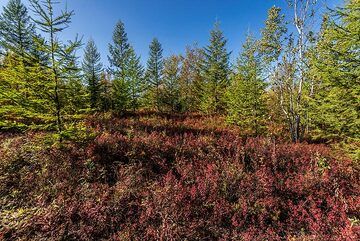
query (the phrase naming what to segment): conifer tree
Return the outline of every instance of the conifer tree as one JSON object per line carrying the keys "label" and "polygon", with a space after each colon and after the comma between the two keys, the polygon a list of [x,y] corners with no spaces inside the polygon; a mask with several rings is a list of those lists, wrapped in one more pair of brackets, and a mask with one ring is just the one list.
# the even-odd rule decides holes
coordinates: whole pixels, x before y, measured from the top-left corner
{"label": "conifer tree", "polygon": [[159,112],[161,109],[161,89],[163,86],[163,74],[164,64],[162,55],[163,51],[162,47],[159,41],[155,37],[150,45],[149,58],[147,64],[146,77],[147,87],[148,93],[147,93],[149,100],[153,107],[155,107]]}
{"label": "conifer tree", "polygon": [[38,63],[31,66],[27,65],[19,55],[14,53],[8,53],[3,60],[0,69],[0,128],[11,129],[18,129],[25,130],[29,128],[46,128],[47,124],[53,119],[51,113],[51,107],[48,102],[47,84],[43,81],[47,71],[46,67],[42,66]]}
{"label": "conifer tree", "polygon": [[38,45],[43,39],[35,33],[34,25],[31,21],[26,6],[19,0],[10,0],[4,8],[0,18],[0,48],[6,51],[0,71],[0,111],[3,118],[1,126],[5,128],[37,128],[44,127],[49,120],[49,111],[47,103],[47,94],[44,90],[44,85],[47,60],[47,55],[40,49]]}
{"label": "conifer tree", "polygon": [[140,57],[136,55],[136,54],[133,48],[131,46],[129,56],[129,58],[128,81],[130,94],[130,106],[133,111],[136,111],[139,107],[141,103],[141,99],[143,94],[144,88],[144,71],[143,67],[140,62]]}
{"label": "conifer tree", "polygon": [[127,110],[129,106],[130,98],[130,89],[128,81],[129,63],[130,56],[131,52],[131,47],[128,41],[127,33],[125,31],[125,25],[120,21],[116,24],[113,36],[113,44],[109,45],[110,56],[109,57],[109,61],[111,65],[110,71],[114,79],[113,82],[113,106],[117,112],[123,112]]}
{"label": "conifer tree", "polygon": [[261,30],[261,38],[259,42],[259,51],[262,58],[263,66],[265,67],[264,71],[266,72],[265,75],[267,77],[273,73],[273,69],[275,64],[279,61],[279,58],[283,49],[282,45],[284,40],[284,36],[287,31],[284,19],[285,17],[281,12],[281,8],[273,6],[268,10],[268,14],[264,29]]}
{"label": "conifer tree", "polygon": [[262,67],[261,64],[261,59],[258,50],[258,42],[250,35],[248,35],[245,43],[244,43],[242,52],[237,62],[237,71],[233,78],[232,84],[228,89],[227,95],[228,113],[228,121],[229,121],[238,125],[242,128],[244,133],[251,135],[260,135],[265,130],[266,118],[267,118],[266,111],[265,92],[266,84],[261,76]]}
{"label": "conifer tree", "polygon": [[25,54],[29,52],[32,46],[33,40],[33,36],[35,33],[34,25],[31,21],[28,11],[24,4],[19,0],[9,0],[8,4],[3,8],[3,12],[0,16],[0,45],[5,51],[10,50],[18,54],[22,57],[26,57]]}
{"label": "conifer tree", "polygon": [[162,100],[169,109],[174,112],[179,112],[183,110],[183,107],[181,101],[180,85],[180,81],[181,67],[182,57],[174,55],[169,57],[164,60],[164,76],[163,74],[164,87],[162,95],[163,96]]}
{"label": "conifer tree", "polygon": [[181,102],[184,110],[191,111],[199,111],[200,109],[204,86],[205,86],[204,79],[202,75],[202,64],[204,61],[204,57],[203,50],[199,48],[195,45],[196,46],[188,47],[186,48],[186,52],[182,62],[180,81],[180,88]]}
{"label": "conifer tree", "polygon": [[203,69],[203,77],[205,81],[205,86],[203,86],[202,106],[202,110],[208,113],[216,112],[220,112],[225,109],[224,98],[224,91],[229,84],[229,59],[230,53],[226,51],[226,46],[227,40],[224,39],[223,33],[220,29],[219,22],[216,22],[214,28],[211,32],[210,43],[204,50],[204,62],[202,67]]}
{"label": "conifer tree", "polygon": [[48,78],[44,91],[47,91],[47,93],[50,98],[50,104],[52,106],[58,132],[60,135],[60,142],[62,139],[62,132],[64,128],[63,123],[65,98],[65,87],[70,74],[73,69],[72,63],[76,50],[80,47],[81,43],[77,38],[73,41],[70,41],[66,44],[62,43],[58,38],[58,34],[64,31],[68,26],[74,13],[71,11],[64,10],[58,15],[55,14],[55,10],[54,8],[57,2],[50,0],[45,0],[41,2],[38,0],[29,0],[34,12],[39,17],[34,20],[37,26],[43,33],[46,37],[46,41],[43,42],[41,49],[50,56],[49,65],[50,73],[46,73],[46,78]]}
{"label": "conifer tree", "polygon": [[82,68],[83,72],[87,85],[90,96],[90,105],[92,109],[99,107],[100,84],[100,79],[103,68],[101,61],[100,53],[98,51],[94,41],[91,38],[87,43],[84,54],[84,59],[82,64]]}
{"label": "conifer tree", "polygon": [[100,106],[102,110],[107,111],[108,111],[114,108],[111,106],[113,105],[112,96],[112,83],[110,78],[110,74],[106,71],[105,70],[101,73],[100,82],[100,92],[99,96]]}
{"label": "conifer tree", "polygon": [[360,98],[360,59],[359,55],[360,45],[360,5],[359,1],[349,0],[344,7],[333,10],[331,18],[325,18],[320,36],[314,49],[310,55],[310,74],[316,80],[317,86],[316,93],[310,102],[311,106],[310,117],[312,121],[312,128],[311,133],[315,139],[355,141],[360,139],[360,123],[359,110],[360,106],[359,102]]}

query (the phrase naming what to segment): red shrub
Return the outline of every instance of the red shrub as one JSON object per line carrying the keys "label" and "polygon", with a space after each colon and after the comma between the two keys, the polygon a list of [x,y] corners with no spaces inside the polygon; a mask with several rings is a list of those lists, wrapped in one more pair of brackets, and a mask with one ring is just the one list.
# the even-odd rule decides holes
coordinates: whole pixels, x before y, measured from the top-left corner
{"label": "red shrub", "polygon": [[[358,240],[360,235],[358,226],[351,224],[350,219],[359,219],[359,167],[344,159],[335,158],[327,147],[319,145],[297,144],[280,144],[265,138],[256,138],[244,140],[237,134],[239,130],[223,127],[218,119],[211,120],[205,117],[177,116],[158,117],[154,114],[150,116],[141,115],[128,118],[97,122],[93,120],[88,124],[96,127],[99,133],[95,139],[84,146],[74,144],[61,148],[24,148],[36,145],[26,138],[18,139],[10,145],[0,147],[0,154],[4,156],[0,166],[2,184],[0,185],[2,214],[6,214],[8,210],[22,209],[21,222],[12,215],[1,219],[0,236],[5,240],[23,239],[38,240],[48,239],[53,240],[288,240]],[[20,199],[14,199],[14,192]]]}

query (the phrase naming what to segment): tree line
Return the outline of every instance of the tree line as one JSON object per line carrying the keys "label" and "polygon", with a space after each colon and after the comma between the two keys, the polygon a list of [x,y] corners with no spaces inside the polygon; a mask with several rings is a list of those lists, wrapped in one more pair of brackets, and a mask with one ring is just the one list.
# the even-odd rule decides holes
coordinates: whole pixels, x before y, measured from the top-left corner
{"label": "tree line", "polygon": [[[116,24],[109,48],[109,67],[104,66],[95,43],[91,38],[86,44],[82,61],[76,54],[83,42],[77,37],[65,42],[58,36],[70,25],[74,11],[63,10],[58,15],[57,2],[50,0],[29,0],[32,15],[21,0],[9,0],[0,16],[0,129],[20,129],[37,128],[56,129],[60,135],[73,120],[80,119],[88,113],[112,111],[120,114],[146,109],[174,113],[195,112],[224,115],[229,123],[240,126],[246,135],[255,136],[276,131],[276,127],[282,126],[287,130],[292,141],[297,142],[307,137],[318,140],[336,140],[358,141],[360,130],[359,105],[360,79],[360,2],[356,0],[346,0],[343,6],[329,11],[320,17],[316,11],[320,4],[315,0],[287,0],[289,16],[285,16],[279,7],[271,7],[259,38],[249,32],[235,64],[230,62],[230,52],[227,48],[227,41],[217,21],[210,33],[209,43],[206,47],[188,46],[184,54],[164,57],[161,42],[154,38],[149,47],[149,56],[146,66],[142,65],[140,58],[128,38],[124,23],[120,21]],[[322,21],[320,29],[312,23],[321,17]]]}

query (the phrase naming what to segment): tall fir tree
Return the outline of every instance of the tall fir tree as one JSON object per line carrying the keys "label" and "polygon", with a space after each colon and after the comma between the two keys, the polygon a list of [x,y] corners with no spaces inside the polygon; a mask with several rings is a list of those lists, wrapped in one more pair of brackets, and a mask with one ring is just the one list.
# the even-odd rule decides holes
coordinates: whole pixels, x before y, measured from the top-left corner
{"label": "tall fir tree", "polygon": [[95,109],[99,107],[100,84],[101,74],[103,70],[103,66],[101,62],[101,57],[98,51],[94,41],[90,39],[87,44],[84,53],[84,57],[82,65],[82,70],[84,75],[85,81],[87,85],[90,96],[90,108]]}
{"label": "tall fir tree", "polygon": [[110,74],[105,70],[104,69],[100,76],[100,91],[99,95],[100,109],[104,111],[109,111],[112,109],[114,109],[112,105],[113,105],[113,101],[112,93],[113,95],[112,88],[112,83],[110,78]]}
{"label": "tall fir tree", "polygon": [[72,72],[74,69],[74,58],[76,50],[81,46],[81,42],[76,37],[75,41],[69,41],[66,45],[59,40],[58,35],[66,29],[71,21],[74,12],[65,10],[56,16],[54,7],[58,2],[51,0],[45,0],[40,2],[39,0],[29,0],[34,12],[39,17],[34,20],[38,28],[42,31],[46,38],[41,47],[42,51],[50,56],[48,70],[46,74],[47,81],[46,86],[43,91],[47,91],[49,98],[49,103],[52,107],[57,129],[59,134],[59,140],[61,141],[64,128],[64,106],[66,102],[64,98],[66,98],[66,85]]}
{"label": "tall fir tree", "polygon": [[116,25],[113,35],[113,44],[110,44],[109,47],[110,56],[108,57],[111,65],[110,71],[114,79],[113,82],[113,106],[117,112],[123,112],[127,110],[129,106],[130,98],[129,82],[127,81],[129,69],[129,63],[131,51],[131,46],[128,42],[128,39],[123,22],[119,21]]}
{"label": "tall fir tree", "polygon": [[0,47],[5,53],[0,74],[0,113],[3,118],[1,125],[4,128],[42,128],[49,119],[46,98],[47,94],[44,90],[44,82],[46,79],[43,74],[46,71],[47,57],[38,47],[37,43],[42,41],[42,38],[36,35],[34,25],[29,17],[27,7],[19,0],[10,0],[4,8],[0,18]]}
{"label": "tall fir tree", "polygon": [[232,83],[227,92],[228,116],[228,121],[237,124],[242,128],[244,133],[257,136],[258,135],[263,134],[266,128],[267,114],[266,107],[265,94],[266,84],[261,74],[262,72],[262,68],[261,59],[258,50],[258,43],[252,35],[248,35],[245,43],[244,43],[242,52],[239,57],[237,63],[237,69],[236,73],[233,77]]}
{"label": "tall fir tree", "polygon": [[[322,29],[318,40],[315,47],[310,55],[310,76],[316,80],[316,94],[311,98],[310,105],[311,107],[310,116],[312,124],[310,132],[314,139],[327,140],[344,141],[349,142],[360,141],[360,118],[359,114],[360,106],[360,57],[359,53],[360,47],[360,1],[349,0],[343,8],[338,8],[332,11],[332,15],[324,20]],[[360,155],[358,152],[358,159]]]}
{"label": "tall fir tree", "polygon": [[128,82],[130,94],[130,102],[129,104],[132,111],[135,111],[140,107],[141,103],[141,98],[143,97],[144,87],[144,69],[142,65],[141,64],[140,57],[136,55],[135,51],[131,46],[129,55],[128,78]]}
{"label": "tall fir tree", "polygon": [[181,100],[181,94],[180,89],[181,85],[180,80],[181,82],[181,71],[182,57],[180,56],[172,55],[164,60],[164,74],[163,79],[164,83],[164,87],[162,90],[162,101],[166,106],[167,108],[173,112],[179,112],[184,110]]}
{"label": "tall fir tree", "polygon": [[207,113],[221,112],[225,109],[224,96],[224,90],[228,87],[229,83],[229,72],[230,74],[229,59],[230,53],[226,49],[226,45],[227,41],[224,37],[223,33],[220,29],[220,25],[219,22],[215,22],[214,28],[211,32],[210,42],[209,46],[204,48],[204,62],[202,68],[203,73],[203,77],[205,81],[205,85],[203,87],[203,93],[201,106],[203,111]]}
{"label": "tall fir tree", "polygon": [[194,45],[186,48],[186,52],[184,57],[182,61],[181,73],[180,78],[180,88],[181,102],[184,110],[189,111],[198,111],[200,110],[204,84],[204,79],[202,75],[202,64],[204,61],[204,55],[203,50]]}
{"label": "tall fir tree", "polygon": [[268,10],[268,13],[264,28],[261,31],[261,37],[259,41],[259,48],[258,48],[261,59],[262,67],[262,76],[267,83],[272,87],[267,90],[268,110],[269,120],[268,125],[270,126],[269,131],[275,134],[279,134],[280,130],[285,132],[287,128],[287,119],[286,115],[284,116],[282,109],[280,105],[277,86],[279,82],[276,76],[277,71],[276,70],[280,63],[282,54],[284,53],[284,45],[286,38],[287,28],[285,20],[285,15],[281,13],[281,8],[274,6]]}
{"label": "tall fir tree", "polygon": [[281,12],[281,8],[274,6],[268,10],[268,14],[267,18],[265,22],[265,27],[261,31],[261,38],[259,42],[259,52],[262,59],[263,64],[265,73],[264,74],[267,79],[274,71],[274,65],[276,65],[282,52],[283,48],[284,37],[287,31],[285,20],[285,16]]}
{"label": "tall fir tree", "polygon": [[0,16],[0,45],[5,51],[9,50],[20,55],[23,59],[30,51],[32,47],[33,39],[34,34],[35,36],[35,29],[34,25],[31,21],[28,11],[24,4],[19,0],[9,0],[8,4],[3,8],[3,12]]}
{"label": "tall fir tree", "polygon": [[149,58],[147,64],[146,76],[147,88],[147,96],[152,107],[155,107],[157,111],[161,111],[161,89],[163,86],[163,74],[164,66],[163,55],[163,50],[161,44],[158,39],[154,38],[150,45]]}

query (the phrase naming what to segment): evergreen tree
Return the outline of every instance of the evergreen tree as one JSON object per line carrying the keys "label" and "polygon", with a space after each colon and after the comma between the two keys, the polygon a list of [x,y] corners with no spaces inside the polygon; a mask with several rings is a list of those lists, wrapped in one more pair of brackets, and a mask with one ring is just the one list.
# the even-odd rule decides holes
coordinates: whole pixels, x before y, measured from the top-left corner
{"label": "evergreen tree", "polygon": [[330,140],[360,140],[360,119],[359,115],[360,101],[360,57],[359,53],[360,47],[360,5],[359,1],[349,0],[343,8],[338,8],[333,11],[333,16],[329,19],[325,19],[320,37],[311,55],[311,75],[317,82],[317,92],[311,100],[311,110],[310,117],[312,121],[312,129],[311,133],[314,138]]}
{"label": "evergreen tree", "polygon": [[267,19],[265,22],[265,27],[261,31],[261,39],[259,45],[259,50],[262,58],[263,66],[267,68],[263,70],[266,71],[265,76],[267,77],[273,73],[273,69],[274,65],[279,61],[279,56],[281,55],[284,35],[287,31],[284,19],[284,15],[281,12],[281,8],[273,6],[269,9]]}
{"label": "evergreen tree", "polygon": [[232,84],[228,89],[227,95],[228,107],[228,121],[235,123],[241,127],[242,127],[243,132],[252,135],[259,135],[265,130],[267,114],[266,113],[266,109],[265,92],[266,84],[261,77],[261,59],[258,52],[258,42],[250,35],[248,35],[245,43],[243,46],[243,50],[237,62],[237,72],[233,78]]}
{"label": "evergreen tree", "polygon": [[3,60],[0,69],[0,129],[4,128],[7,129],[12,128],[24,130],[30,128],[46,128],[49,123],[53,120],[51,113],[52,109],[48,102],[47,83],[43,81],[45,76],[49,73],[46,67],[42,66],[38,63],[30,66],[25,63],[20,55],[13,53],[8,53]]}
{"label": "evergreen tree", "polygon": [[74,54],[81,44],[80,40],[71,41],[67,44],[62,43],[57,36],[67,28],[73,15],[73,11],[62,11],[59,15],[55,15],[55,11],[54,7],[57,2],[50,0],[45,0],[41,2],[38,0],[30,0],[31,5],[38,18],[34,20],[40,30],[47,36],[41,47],[42,50],[50,56],[50,61],[49,68],[51,72],[46,74],[48,81],[44,90],[50,98],[50,102],[49,104],[53,106],[53,113],[55,118],[57,130],[60,135],[60,142],[63,129],[64,129],[63,122],[65,98],[66,97],[65,93],[66,83],[73,68],[70,63],[73,63]]}
{"label": "evergreen tree", "polygon": [[113,109],[112,104],[113,104],[112,97],[112,83],[110,79],[110,75],[107,71],[103,71],[100,76],[100,93],[99,97],[100,105],[101,109],[105,111],[109,111],[109,110]]}
{"label": "evergreen tree", "polygon": [[162,95],[162,101],[170,110],[174,112],[178,112],[183,110],[180,93],[180,80],[181,67],[182,57],[174,55],[164,60],[164,76],[163,74],[164,87]]}
{"label": "evergreen tree", "polygon": [[98,51],[94,41],[91,38],[87,43],[84,54],[84,59],[82,64],[82,68],[86,82],[88,87],[88,91],[90,95],[90,105],[92,109],[97,108],[99,105],[100,83],[100,79],[103,68],[101,61],[100,53]]}
{"label": "evergreen tree", "polygon": [[203,53],[202,49],[201,49],[196,46],[191,47],[187,47],[185,55],[182,61],[182,66],[180,76],[180,88],[181,102],[184,110],[189,111],[199,111],[201,102],[202,93],[204,85],[204,79],[202,76],[202,64],[204,60],[203,57]]}
{"label": "evergreen tree", "polygon": [[205,80],[205,86],[203,86],[202,106],[202,110],[208,113],[215,112],[223,111],[225,106],[224,101],[224,91],[229,84],[229,59],[230,53],[227,52],[226,47],[227,40],[224,39],[223,33],[220,29],[220,26],[218,22],[216,22],[214,28],[211,32],[210,45],[205,48],[204,51],[203,76]]}
{"label": "evergreen tree", "polygon": [[64,74],[63,78],[64,82],[64,88],[63,99],[64,111],[67,115],[71,115],[73,119],[78,118],[76,119],[82,118],[81,114],[87,113],[90,107],[89,100],[89,95],[83,83],[83,77],[82,79],[81,69],[78,63],[78,58],[75,54],[75,52],[72,52],[65,61],[65,65],[67,70]]}
{"label": "evergreen tree", "polygon": [[128,81],[129,63],[131,51],[131,47],[128,41],[127,33],[125,32],[125,28],[123,23],[120,21],[116,24],[113,36],[113,44],[109,44],[109,49],[110,53],[109,60],[111,67],[110,71],[114,79],[113,82],[113,106],[117,112],[123,112],[127,110],[129,106],[130,102],[130,87]]}
{"label": "evergreen tree", "polygon": [[0,16],[0,45],[5,51],[10,50],[18,54],[22,57],[26,57],[26,53],[29,53],[32,46],[32,39],[35,32],[34,25],[30,20],[31,20],[26,7],[20,0],[9,0],[8,4],[3,8],[3,12]]}
{"label": "evergreen tree", "polygon": [[133,48],[130,48],[129,61],[128,79],[130,95],[130,106],[133,111],[137,110],[139,108],[144,89],[144,71],[143,67],[140,62],[140,57],[137,56]]}
{"label": "evergreen tree", "polygon": [[164,64],[162,55],[163,51],[162,47],[159,41],[156,38],[151,42],[150,47],[149,58],[147,64],[146,77],[148,93],[147,94],[150,102],[159,112],[161,109],[161,89],[163,86],[163,74]]}
{"label": "evergreen tree", "polygon": [[20,0],[10,0],[4,8],[0,18],[0,46],[5,52],[3,64],[0,70],[0,111],[3,118],[2,127],[7,128],[37,128],[44,127],[49,120],[48,114],[50,111],[47,104],[47,94],[44,87],[46,79],[48,57],[39,47],[38,43],[42,43],[42,38],[36,34],[34,24],[32,24],[26,7]]}

